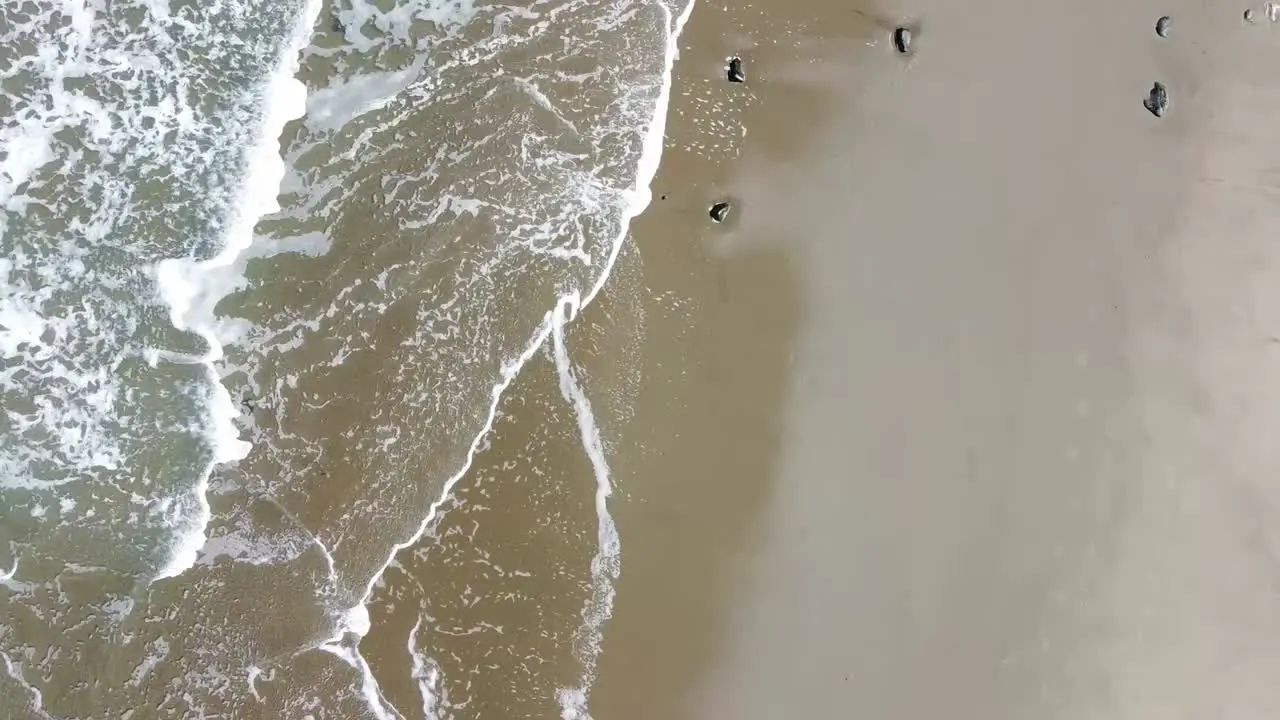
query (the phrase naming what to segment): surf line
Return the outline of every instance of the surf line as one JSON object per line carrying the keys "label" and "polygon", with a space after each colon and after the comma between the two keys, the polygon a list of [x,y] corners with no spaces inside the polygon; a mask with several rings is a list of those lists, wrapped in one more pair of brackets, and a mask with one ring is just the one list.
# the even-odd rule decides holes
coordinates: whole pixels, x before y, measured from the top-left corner
{"label": "surf line", "polygon": [[[401,551],[417,543],[436,519],[459,481],[467,475],[482,444],[492,430],[502,396],[531,358],[552,338],[557,322],[556,317],[569,304],[574,310],[572,316],[559,322],[568,323],[592,302],[608,280],[630,230],[631,222],[647,208],[652,198],[650,187],[660,165],[672,88],[675,62],[678,57],[678,40],[697,0],[689,0],[677,16],[666,2],[657,3],[662,10],[667,32],[664,54],[664,72],[661,87],[647,131],[644,136],[634,184],[626,193],[627,204],[620,227],[599,276],[585,294],[570,293],[559,298],[555,310],[548,312],[528,344],[517,356],[503,365],[498,382],[491,388],[489,409],[484,423],[471,442],[461,467],[448,478],[416,530],[402,542],[392,545],[385,560],[369,579],[359,600],[340,617],[332,634],[315,647],[333,653],[359,669],[362,675],[364,695],[370,706],[380,718],[400,717],[399,713],[387,703],[358,650],[359,641],[370,629],[369,604],[376,586]],[[580,695],[585,706],[585,689],[573,691]],[[349,634],[354,635],[353,641],[343,642]],[[438,667],[435,682],[440,683]]]}
{"label": "surf line", "polygon": [[261,90],[265,105],[256,142],[245,153],[246,168],[233,213],[219,253],[203,262],[188,258],[171,258],[157,262],[152,270],[160,296],[168,306],[172,325],[203,336],[209,348],[205,355],[182,361],[202,365],[209,384],[206,421],[215,453],[191,490],[196,510],[177,537],[167,562],[150,582],[180,575],[193,566],[206,540],[211,511],[207,495],[212,472],[216,465],[240,461],[248,455],[252,445],[241,439],[234,421],[240,414],[219,375],[218,364],[224,355],[214,308],[220,299],[236,289],[242,279],[235,275],[242,257],[254,242],[254,229],[261,218],[279,210],[277,195],[286,170],[279,139],[287,123],[306,114],[307,87],[296,77],[301,67],[301,53],[309,43],[322,3],[318,0],[307,0],[283,45],[274,70],[268,76]]}

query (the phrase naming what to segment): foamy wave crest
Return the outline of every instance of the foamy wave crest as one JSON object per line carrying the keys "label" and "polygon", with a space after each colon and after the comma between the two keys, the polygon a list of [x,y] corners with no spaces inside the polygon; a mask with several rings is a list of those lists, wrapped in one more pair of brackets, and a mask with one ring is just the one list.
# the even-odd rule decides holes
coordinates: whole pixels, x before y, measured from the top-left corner
{"label": "foamy wave crest", "polygon": [[205,495],[213,465],[242,459],[249,453],[250,443],[241,440],[234,420],[240,414],[219,379],[217,363],[223,356],[223,343],[237,339],[236,323],[229,325],[215,316],[216,302],[243,286],[243,256],[253,243],[255,226],[262,217],[280,210],[277,197],[285,171],[279,139],[286,123],[305,115],[308,89],[295,77],[300,65],[299,54],[307,44],[320,7],[319,0],[313,0],[305,6],[275,70],[262,93],[264,107],[257,142],[247,151],[243,169],[244,177],[231,209],[231,217],[219,252],[205,261],[194,258],[167,259],[158,263],[154,270],[159,293],[168,305],[173,326],[180,330],[195,332],[205,340],[209,349],[197,360],[205,367],[210,386],[207,409],[214,455],[194,490],[199,510],[188,522],[158,578],[174,576],[191,567],[206,539],[205,530],[211,516]]}
{"label": "foamy wave crest", "polygon": [[[149,268],[162,258],[194,256],[202,269],[230,265],[253,223],[269,206],[240,207],[243,200],[275,195],[258,187],[241,191],[246,171],[278,183],[279,168],[261,170],[247,154],[264,126],[276,136],[283,121],[263,112],[263,89],[301,8],[287,3],[218,2],[177,7],[147,0],[101,3],[75,1],[6,3],[0,9],[0,171],[0,514],[0,564],[20,553],[33,569],[41,558],[80,562],[146,576],[173,565],[172,545],[190,545],[191,527],[207,512],[202,491],[210,464],[245,452],[228,420],[236,411],[207,365],[218,353],[217,337],[194,319],[217,295],[191,278],[165,284],[170,301],[181,283],[191,303],[170,322]],[[296,115],[303,105],[296,91],[287,103]],[[176,265],[163,266],[159,277],[174,279]]]}

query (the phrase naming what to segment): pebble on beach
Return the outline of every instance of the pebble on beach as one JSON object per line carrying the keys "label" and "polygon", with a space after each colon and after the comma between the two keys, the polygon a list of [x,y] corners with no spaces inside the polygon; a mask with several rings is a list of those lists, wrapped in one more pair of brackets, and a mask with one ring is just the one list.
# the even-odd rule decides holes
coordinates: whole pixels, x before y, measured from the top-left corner
{"label": "pebble on beach", "polygon": [[893,44],[898,53],[906,54],[911,51],[912,43],[912,33],[909,27],[902,26],[896,28],[893,32]]}
{"label": "pebble on beach", "polygon": [[713,204],[709,211],[709,215],[714,222],[719,223],[724,222],[728,215],[730,210],[730,206],[728,202],[721,201]]}
{"label": "pebble on beach", "polygon": [[1167,16],[1162,16],[1157,21],[1155,27],[1156,33],[1163,38],[1167,37],[1171,29],[1172,21],[1171,17]]}
{"label": "pebble on beach", "polygon": [[1243,15],[1244,21],[1252,23],[1255,19],[1255,15],[1254,10],[1250,8],[1245,10]]}
{"label": "pebble on beach", "polygon": [[1165,86],[1159,82],[1155,82],[1144,101],[1144,105],[1151,113],[1157,117],[1162,117],[1168,109],[1169,101],[1168,92]]}
{"label": "pebble on beach", "polygon": [[729,60],[727,67],[727,78],[729,82],[736,83],[744,83],[746,79],[742,60],[738,57],[734,57]]}

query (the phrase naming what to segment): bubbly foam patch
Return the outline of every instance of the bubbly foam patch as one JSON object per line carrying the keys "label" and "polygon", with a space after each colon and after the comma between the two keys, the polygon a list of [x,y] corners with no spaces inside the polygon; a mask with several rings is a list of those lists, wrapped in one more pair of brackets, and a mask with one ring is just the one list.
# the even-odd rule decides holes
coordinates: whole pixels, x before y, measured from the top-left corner
{"label": "bubbly foam patch", "polygon": [[207,536],[205,530],[211,515],[206,493],[213,465],[244,459],[252,446],[241,439],[234,421],[240,414],[219,378],[217,363],[223,356],[223,343],[236,340],[239,333],[229,332],[213,311],[218,301],[243,285],[243,263],[241,258],[254,242],[254,228],[261,218],[280,209],[277,197],[285,171],[279,139],[286,123],[305,114],[307,93],[305,85],[295,78],[300,64],[299,54],[308,41],[321,4],[315,0],[305,6],[280,54],[280,60],[261,92],[264,105],[256,142],[246,152],[241,181],[220,250],[206,261],[193,258],[165,259],[156,264],[154,273],[159,294],[169,307],[170,320],[175,328],[196,332],[204,339],[209,350],[198,361],[204,366],[210,389],[205,404],[213,447],[212,459],[194,488],[198,508],[176,540],[168,562],[157,575],[157,579],[176,576],[194,565]]}
{"label": "bubbly foam patch", "polygon": [[413,82],[422,71],[425,58],[421,56],[407,68],[392,72],[368,72],[355,77],[336,79],[330,86],[311,92],[306,101],[306,123],[315,130],[336,130],[362,115],[384,108]]}
{"label": "bubbly foam patch", "polygon": [[[0,44],[32,52],[7,56],[0,73],[0,258],[0,436],[0,514],[23,513],[37,521],[6,528],[7,538],[20,546],[71,552],[139,572],[170,574],[189,561],[199,540],[189,529],[202,525],[208,511],[203,496],[211,463],[238,458],[247,450],[229,421],[237,413],[208,364],[219,355],[215,338],[194,318],[234,282],[224,275],[212,281],[172,272],[162,288],[149,270],[163,258],[188,257],[223,267],[250,240],[252,224],[271,206],[267,185],[280,181],[249,152],[266,126],[273,143],[284,120],[264,116],[264,87],[300,7],[283,3],[260,9],[248,2],[174,8],[159,2],[72,3],[9,3],[0,8]],[[302,103],[289,67],[284,69],[294,96],[265,110],[299,114]],[[77,498],[106,504],[79,512],[75,528],[65,524]],[[261,178],[246,190],[244,177]],[[51,504],[63,512],[38,512]]]}
{"label": "bubbly foam patch", "polygon": [[364,0],[355,0],[350,6],[336,11],[334,17],[342,31],[344,40],[356,51],[369,52],[379,47],[383,39],[401,43],[409,43],[415,39],[414,23],[432,23],[436,25],[450,25],[467,22],[476,12],[474,0],[410,0],[393,4],[387,10],[382,4]]}

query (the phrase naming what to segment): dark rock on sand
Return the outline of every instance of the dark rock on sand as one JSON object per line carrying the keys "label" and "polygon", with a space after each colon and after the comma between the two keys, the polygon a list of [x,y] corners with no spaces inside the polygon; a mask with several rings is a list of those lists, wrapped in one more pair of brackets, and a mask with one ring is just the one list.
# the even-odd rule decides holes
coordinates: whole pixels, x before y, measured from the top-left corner
{"label": "dark rock on sand", "polygon": [[709,214],[712,220],[717,223],[723,223],[728,216],[730,209],[730,203],[721,201],[714,204],[710,209]]}
{"label": "dark rock on sand", "polygon": [[734,57],[729,60],[727,67],[727,78],[729,82],[738,83],[744,83],[746,79],[742,61],[741,58]]}
{"label": "dark rock on sand", "polygon": [[1162,16],[1157,21],[1155,27],[1156,32],[1161,38],[1168,37],[1172,24],[1172,18],[1168,16]]}
{"label": "dark rock on sand", "polygon": [[1144,101],[1144,105],[1151,113],[1157,117],[1162,117],[1167,111],[1169,104],[1169,99],[1168,92],[1165,86],[1159,82],[1155,82]]}
{"label": "dark rock on sand", "polygon": [[910,28],[903,26],[895,29],[892,36],[895,49],[900,53],[905,54],[910,52],[912,48],[912,32]]}
{"label": "dark rock on sand", "polygon": [[336,14],[331,17],[331,31],[335,33],[340,33],[345,34],[346,29],[344,24]]}

